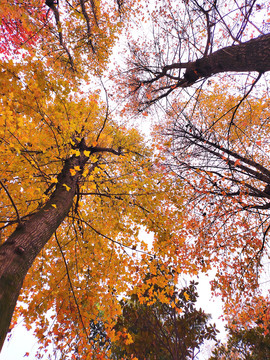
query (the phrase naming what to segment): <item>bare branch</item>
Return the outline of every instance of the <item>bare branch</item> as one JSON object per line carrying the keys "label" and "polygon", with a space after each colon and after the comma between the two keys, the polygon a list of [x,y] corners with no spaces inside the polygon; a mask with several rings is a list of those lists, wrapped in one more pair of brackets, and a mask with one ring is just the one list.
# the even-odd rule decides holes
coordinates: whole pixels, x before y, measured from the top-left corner
{"label": "bare branch", "polygon": [[73,297],[79,316],[79,317],[85,333],[88,339],[89,339],[89,336],[85,325],[83,320],[78,302],[76,296],[72,283],[71,279],[67,262],[61,246],[58,239],[56,232],[55,233],[55,238],[63,259],[66,270],[66,275],[67,273],[68,280]]}
{"label": "bare branch", "polygon": [[17,216],[17,220],[19,225],[20,225],[21,227],[22,223],[18,210],[14,201],[7,188],[1,180],[0,179],[0,183],[2,187],[5,191],[12,204],[12,206],[13,206]]}

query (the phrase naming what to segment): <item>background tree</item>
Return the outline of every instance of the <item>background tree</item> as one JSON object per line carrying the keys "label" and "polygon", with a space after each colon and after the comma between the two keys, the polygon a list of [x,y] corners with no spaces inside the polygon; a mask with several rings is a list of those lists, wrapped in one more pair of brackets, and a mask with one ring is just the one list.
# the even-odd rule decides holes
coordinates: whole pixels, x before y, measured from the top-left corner
{"label": "background tree", "polygon": [[[197,310],[195,306],[198,295],[196,291],[196,283],[191,281],[190,285],[183,288],[178,292],[175,287],[170,287],[163,289],[155,285],[149,286],[145,293],[139,295],[133,294],[128,300],[121,300],[122,314],[118,319],[117,323],[114,328],[116,335],[116,341],[112,347],[112,358],[117,359],[133,356],[139,359],[160,359],[158,360],[173,359],[181,360],[188,359],[196,359],[200,347],[206,339],[216,340],[216,332],[215,325],[207,325],[210,316],[204,313],[201,309]],[[160,294],[162,294],[162,300],[160,300]]]}
{"label": "background tree", "polygon": [[258,325],[251,328],[245,329],[244,328],[235,330],[236,329],[229,329],[229,334],[228,339],[226,344],[221,344],[214,350],[213,354],[209,360],[216,360],[227,359],[231,360],[235,359],[252,360],[267,359],[270,354],[270,340],[269,333],[257,324]]}
{"label": "background tree", "polygon": [[71,1],[64,1],[40,0],[34,1],[28,0],[23,2],[11,1],[3,1],[0,8],[1,12],[1,35],[0,47],[6,59],[23,54],[33,54],[56,73],[64,73],[66,78],[71,70],[73,82],[76,78],[87,80],[87,72],[101,74],[105,68],[117,37],[123,25],[123,21],[133,9],[129,1],[122,2],[106,1],[102,2],[92,1],[87,2],[79,0]]}
{"label": "background tree", "polygon": [[[235,317],[242,321],[254,320],[258,314],[255,309],[261,301],[260,290],[260,272],[268,252],[267,240],[269,228],[269,157],[267,151],[268,145],[268,96],[240,102],[239,98],[226,94],[224,89],[216,86],[212,92],[201,93],[200,98],[196,100],[196,107],[183,108],[184,104],[176,102],[168,113],[167,130],[162,130],[164,138],[161,144],[167,143],[164,162],[185,185],[186,205],[183,226],[186,230],[186,240],[182,250],[185,255],[195,260],[198,268],[206,272],[211,268],[216,268],[216,278],[212,283],[213,288],[222,295],[229,317],[235,321]],[[254,308],[243,305],[246,301],[254,304]],[[235,307],[235,301],[243,310]],[[265,304],[270,300],[266,295]]]}
{"label": "background tree", "polygon": [[[269,228],[269,162],[268,149],[269,145],[268,112],[269,93],[267,84],[269,67],[263,56],[269,51],[268,4],[261,5],[258,1],[242,2],[229,1],[226,5],[218,1],[166,1],[147,12],[153,26],[153,32],[129,42],[130,56],[123,76],[129,79],[130,108],[141,111],[143,116],[155,112],[149,106],[155,104],[160,121],[157,125],[157,138],[163,133],[162,141],[158,139],[160,149],[164,151],[159,163],[172,171],[181,186],[178,191],[184,191],[186,210],[182,222],[182,231],[174,233],[170,243],[177,243],[174,261],[190,272],[204,271],[215,268],[217,275],[212,284],[217,293],[222,295],[225,305],[225,311],[229,318],[246,324],[255,320],[259,313],[259,305],[268,306],[270,296],[261,297],[259,285],[263,261],[268,255],[267,235]],[[261,45],[267,47],[261,54]],[[173,189],[172,198],[177,191]],[[186,258],[194,260],[187,263]],[[258,54],[257,59],[251,54]]]}
{"label": "background tree", "polygon": [[[252,83],[255,72],[261,74],[270,70],[269,57],[269,31],[268,4],[260,4],[255,0],[250,2],[242,1],[237,3],[233,0],[226,3],[216,0],[193,0],[180,2],[172,0],[157,3],[153,10],[148,10],[148,21],[152,23],[153,29],[152,35],[148,30],[146,39],[142,37],[129,42],[130,56],[124,76],[124,84],[129,78],[129,93],[132,97],[134,104],[142,110],[158,100],[166,99],[165,103],[180,95],[187,100],[194,94],[195,89],[208,87],[209,85],[206,79],[219,79],[225,74],[239,74],[238,77],[230,77],[239,84],[239,75],[253,71],[253,75],[242,82],[247,86]],[[215,77],[216,73],[221,75]]]}

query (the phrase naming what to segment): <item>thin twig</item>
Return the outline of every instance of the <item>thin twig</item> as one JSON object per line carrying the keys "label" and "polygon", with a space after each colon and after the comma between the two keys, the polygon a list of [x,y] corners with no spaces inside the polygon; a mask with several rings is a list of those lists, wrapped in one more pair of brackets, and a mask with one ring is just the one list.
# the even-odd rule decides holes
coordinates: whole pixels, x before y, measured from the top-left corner
{"label": "thin twig", "polygon": [[68,266],[63,252],[60,244],[58,240],[56,232],[55,233],[55,237],[56,241],[61,253],[61,255],[63,259],[65,265],[67,277],[68,277],[68,282],[69,282],[73,297],[78,311],[79,317],[83,327],[85,333],[87,337],[88,340],[89,338],[83,319],[80,310],[75,293],[72,283],[71,278],[69,272]]}
{"label": "thin twig", "polygon": [[17,208],[16,205],[13,200],[7,188],[1,180],[0,179],[0,183],[2,187],[5,191],[9,198],[11,202],[13,207],[14,207],[17,217],[17,222],[18,220],[19,225],[22,225],[21,219]]}
{"label": "thin twig", "polygon": [[149,253],[142,250],[136,249],[127,245],[122,244],[122,243],[107,236],[96,229],[92,226],[86,221],[80,218],[75,218],[74,216],[74,219],[78,219],[83,223],[84,223],[89,227],[97,234],[112,242],[120,246],[131,250],[134,251],[147,255],[153,257],[154,255]]}
{"label": "thin twig", "polygon": [[264,233],[263,238],[262,244],[261,248],[258,253],[262,253],[263,250],[265,245],[266,237],[267,234],[270,229],[270,223]]}

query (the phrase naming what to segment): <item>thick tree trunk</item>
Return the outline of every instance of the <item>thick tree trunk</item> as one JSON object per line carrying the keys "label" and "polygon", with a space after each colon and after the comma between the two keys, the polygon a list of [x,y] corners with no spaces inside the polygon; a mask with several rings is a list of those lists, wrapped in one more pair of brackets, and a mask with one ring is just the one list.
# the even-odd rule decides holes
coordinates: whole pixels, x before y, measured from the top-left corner
{"label": "thick tree trunk", "polygon": [[200,59],[195,62],[190,62],[185,74],[185,79],[193,83],[200,77],[207,78],[215,74],[225,72],[250,72],[255,71],[261,73],[263,73],[270,70],[270,34],[267,34],[237,45],[228,46]]}
{"label": "thick tree trunk", "polygon": [[[70,158],[66,160],[62,171],[59,175],[57,184],[54,192],[44,207],[42,208],[27,221],[20,225],[0,248],[0,352],[9,328],[13,312],[25,277],[29,269],[37,256],[67,215],[72,205],[78,179],[81,173],[77,172],[73,177],[69,171],[76,166],[83,168],[88,159],[82,152],[80,156]],[[68,191],[64,184],[71,189]]]}

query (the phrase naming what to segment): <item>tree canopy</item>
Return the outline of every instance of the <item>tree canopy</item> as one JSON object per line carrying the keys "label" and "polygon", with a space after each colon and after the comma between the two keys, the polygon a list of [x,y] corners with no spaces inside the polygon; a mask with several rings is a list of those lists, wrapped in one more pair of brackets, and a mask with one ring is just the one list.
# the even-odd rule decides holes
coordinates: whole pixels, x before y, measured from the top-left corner
{"label": "tree canopy", "polygon": [[[269,105],[268,72],[270,68],[269,7],[257,1],[235,1],[201,0],[166,1],[28,0],[29,1],[1,1],[0,75],[0,140],[1,174],[0,178],[1,234],[0,259],[0,348],[19,316],[23,316],[27,328],[33,325],[40,344],[39,356],[53,342],[56,356],[67,359],[109,358],[108,348],[92,342],[93,324],[103,324],[106,335],[112,342],[116,340],[113,329],[121,312],[120,298],[133,292],[141,299],[147,297],[143,280],[150,270],[149,290],[152,283],[162,288],[172,277],[175,284],[184,276],[197,276],[201,272],[216,271],[212,285],[214,292],[223,296],[225,315],[231,327],[245,326],[260,319],[265,330],[269,321],[269,297],[260,293],[260,276],[264,261],[268,256],[270,180],[269,157]],[[150,142],[139,126],[152,121]],[[142,230],[152,234],[151,240],[142,234]],[[161,291],[157,301],[163,301]]]}
{"label": "tree canopy", "polygon": [[244,328],[236,329],[238,330],[229,329],[229,334],[228,338],[227,343],[223,344],[219,344],[214,351],[213,354],[209,360],[218,360],[227,359],[231,360],[235,359],[252,360],[267,359],[270,354],[270,341],[269,332],[265,333],[264,329],[260,326],[261,324],[260,320],[257,320],[257,324],[254,326],[246,329]]}

